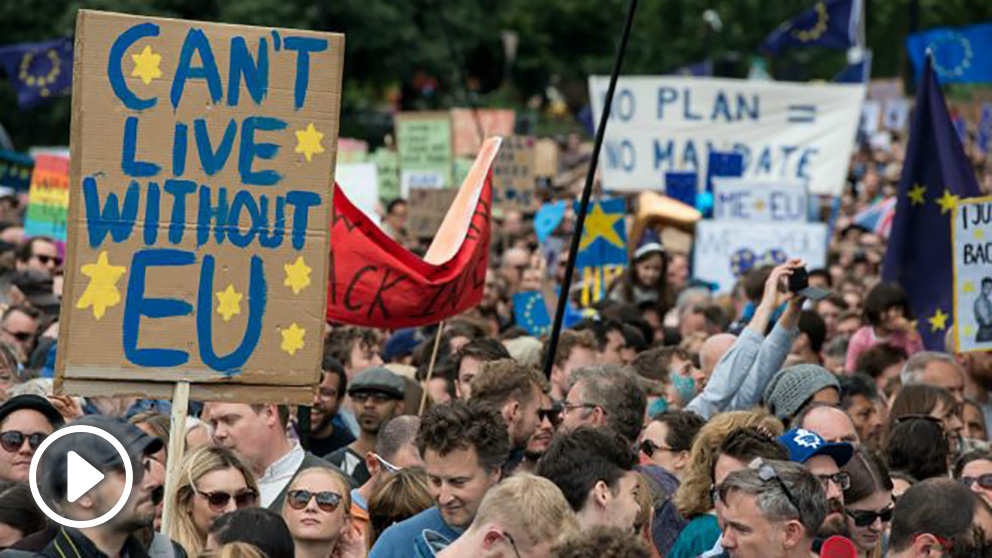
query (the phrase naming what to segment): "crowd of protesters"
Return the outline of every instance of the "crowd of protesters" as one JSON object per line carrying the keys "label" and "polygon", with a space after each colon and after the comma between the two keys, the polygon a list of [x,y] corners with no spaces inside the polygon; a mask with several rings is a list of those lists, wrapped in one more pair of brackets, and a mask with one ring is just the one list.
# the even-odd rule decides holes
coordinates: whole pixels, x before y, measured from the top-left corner
{"label": "crowd of protesters", "polygon": [[[573,217],[569,214],[549,239],[540,245],[525,214],[499,209],[482,303],[444,326],[387,332],[330,323],[318,392],[309,411],[272,404],[195,402],[185,433],[169,429],[170,402],[132,398],[55,396],[51,379],[58,347],[62,257],[54,240],[24,237],[19,200],[5,197],[0,235],[0,440],[0,550],[0,556],[92,557],[195,556],[292,558],[509,557],[808,557],[839,535],[851,541],[859,557],[992,556],[992,456],[987,435],[992,413],[992,354],[954,352],[953,325],[947,326],[944,351],[924,350],[907,297],[898,285],[880,281],[885,235],[858,224],[858,213],[896,194],[903,147],[897,136],[888,150],[864,147],[852,157],[848,186],[834,215],[827,267],[808,270],[810,283],[832,293],[816,302],[788,291],[788,278],[806,266],[802,261],[754,265],[728,295],[716,295],[692,274],[689,254],[663,242],[658,230],[633,240],[632,264],[560,339],[555,351],[514,323],[512,294],[530,290],[548,291],[562,281]],[[80,529],[58,526],[41,513],[27,484],[33,455],[47,436],[67,424],[102,427],[123,443],[133,463],[131,494],[119,514],[100,526]],[[65,437],[50,446],[51,462],[38,481],[47,503],[63,516],[82,521],[102,516],[114,503],[113,490],[125,484],[124,462],[98,439],[82,445]],[[74,502],[68,498],[64,462],[71,450],[100,465],[110,480]],[[383,228],[405,243],[406,202],[389,203]],[[972,152],[983,190],[992,192],[992,169]],[[175,485],[164,491],[167,466],[178,467]],[[175,436],[182,436],[183,456],[167,455]]]}

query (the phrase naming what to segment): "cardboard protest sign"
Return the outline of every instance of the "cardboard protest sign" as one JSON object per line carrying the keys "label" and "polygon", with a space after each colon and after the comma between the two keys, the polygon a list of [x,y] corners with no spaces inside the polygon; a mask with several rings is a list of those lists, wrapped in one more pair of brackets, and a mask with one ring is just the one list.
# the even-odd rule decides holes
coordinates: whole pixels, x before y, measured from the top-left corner
{"label": "cardboard protest sign", "polygon": [[400,168],[400,179],[402,195],[406,197],[412,188],[440,188],[453,186],[453,146],[451,117],[445,112],[398,113],[395,118],[395,126]]}
{"label": "cardboard protest sign", "polygon": [[558,175],[558,146],[556,141],[552,139],[544,138],[535,141],[535,153],[534,172],[537,177],[553,179]]}
{"label": "cardboard protest sign", "polygon": [[[815,84],[668,76],[654,77],[623,77],[618,81],[601,160],[604,189],[625,191],[662,190],[665,172],[694,170],[705,178],[709,151],[734,151],[744,155],[744,177],[767,179],[797,179],[808,183],[809,193],[839,195],[843,188],[865,91],[864,85]],[[590,96],[594,115],[598,118],[602,111],[609,77],[593,75],[590,79]]]}
{"label": "cardboard protest sign", "polygon": [[36,161],[29,192],[29,202],[25,222],[25,235],[30,236],[46,236],[62,242],[66,242],[66,223],[69,200],[69,160],[63,157],[51,156],[39,156]]}
{"label": "cardboard protest sign", "polygon": [[222,396],[244,401],[310,403],[318,380],[323,347],[323,309],[329,254],[329,232],[341,92],[344,36],[335,34],[162,19],[80,10],[77,20],[73,86],[68,253],[57,369],[57,383],[70,393],[94,391],[93,384],[105,379],[103,395],[162,392],[161,382],[193,382],[191,398]]}
{"label": "cardboard protest sign", "polygon": [[387,203],[401,196],[399,177],[399,164],[397,152],[384,148],[378,148],[372,156],[371,160],[376,165],[378,182],[378,192],[381,200]]}
{"label": "cardboard protest sign", "polygon": [[540,201],[536,194],[536,179],[534,171],[535,156],[534,141],[533,137],[513,136],[505,139],[493,168],[494,179],[493,198],[494,206],[506,209],[517,209],[530,212],[536,211]]}
{"label": "cardboard protest sign", "polygon": [[953,241],[953,267],[955,339],[957,352],[987,351],[992,349],[992,197],[960,199],[953,211],[952,237]]}
{"label": "cardboard protest sign", "polygon": [[718,220],[763,222],[805,222],[808,218],[808,200],[804,184],[798,183],[762,181],[737,178],[716,178],[714,182],[714,206],[713,219]]}
{"label": "cardboard protest sign", "polygon": [[446,213],[456,197],[458,190],[446,188],[412,188],[409,195],[407,230],[411,237],[420,239],[433,238],[444,219]]}
{"label": "cardboard protest sign", "polygon": [[458,157],[468,157],[472,159],[477,155],[484,139],[494,136],[506,137],[513,135],[516,115],[513,109],[451,109],[450,113],[452,126],[454,155]]}
{"label": "cardboard protest sign", "polygon": [[696,278],[715,284],[719,293],[729,293],[737,280],[752,267],[784,263],[790,258],[802,258],[810,269],[824,266],[826,262],[827,240],[827,226],[822,223],[766,223],[734,222],[705,220],[697,223],[693,255],[693,270]]}
{"label": "cardboard protest sign", "polygon": [[34,163],[32,158],[24,154],[9,150],[4,149],[0,149],[0,187],[4,188],[8,188],[16,192],[25,191],[29,189]]}

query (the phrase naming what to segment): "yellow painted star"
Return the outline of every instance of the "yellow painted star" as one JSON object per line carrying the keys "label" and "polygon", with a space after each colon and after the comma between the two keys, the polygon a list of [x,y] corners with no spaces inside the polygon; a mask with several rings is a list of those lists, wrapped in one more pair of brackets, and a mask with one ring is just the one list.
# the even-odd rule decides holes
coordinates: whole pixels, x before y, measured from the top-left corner
{"label": "yellow painted star", "polygon": [[948,315],[944,314],[940,308],[938,308],[932,317],[928,318],[929,324],[930,322],[931,332],[935,332],[946,329],[946,322],[949,317]]}
{"label": "yellow painted star", "polygon": [[92,307],[93,316],[99,320],[104,316],[107,308],[120,304],[121,296],[116,283],[126,271],[126,267],[109,265],[107,251],[100,253],[96,263],[86,264],[81,267],[81,273],[91,279],[81,298],[77,301],[76,308],[81,309]]}
{"label": "yellow painted star", "polygon": [[294,322],[287,328],[280,330],[282,338],[281,349],[292,356],[295,355],[296,351],[304,347],[304,338],[306,330],[300,327]]}
{"label": "yellow painted star", "polygon": [[759,199],[754,202],[754,207],[756,211],[760,213],[761,212],[765,210],[766,204],[763,200]]}
{"label": "yellow painted star", "polygon": [[162,73],[159,66],[161,61],[161,55],[154,53],[150,46],[145,46],[142,52],[136,55],[132,55],[135,66],[130,76],[141,78],[142,82],[147,85],[154,79],[162,77]]}
{"label": "yellow painted star", "polygon": [[924,204],[925,202],[924,195],[927,189],[924,185],[916,184],[913,188],[909,190],[908,195],[912,205]]}
{"label": "yellow painted star", "polygon": [[958,196],[951,194],[949,190],[945,189],[943,195],[935,201],[941,206],[941,213],[944,214],[952,210],[956,205],[958,201]]}
{"label": "yellow painted star", "polygon": [[609,243],[622,248],[624,244],[613,225],[625,217],[621,214],[608,214],[604,212],[600,203],[596,202],[587,217],[585,222],[583,234],[580,245],[580,250],[584,250],[598,238],[602,238]]}
{"label": "yellow painted star", "polygon": [[963,286],[963,292],[968,293],[974,292],[975,288],[974,283],[970,281],[966,281]]}
{"label": "yellow painted star", "polygon": [[225,290],[216,293],[219,303],[216,310],[222,317],[225,322],[229,321],[233,316],[241,313],[240,304],[244,294],[238,293],[230,283]]}
{"label": "yellow painted star", "polygon": [[311,284],[310,274],[312,269],[307,265],[304,259],[301,255],[293,264],[284,264],[284,268],[286,275],[284,285],[292,288],[294,294],[300,294],[298,293]]}
{"label": "yellow painted star", "polygon": [[316,131],[313,124],[310,122],[305,130],[299,130],[295,132],[297,139],[297,145],[295,149],[295,153],[303,153],[307,161],[310,162],[314,154],[323,153],[325,150],[321,144],[324,134]]}
{"label": "yellow painted star", "polygon": [[973,232],[974,239],[979,240],[983,240],[985,235],[984,234],[984,229],[974,229],[974,234]]}

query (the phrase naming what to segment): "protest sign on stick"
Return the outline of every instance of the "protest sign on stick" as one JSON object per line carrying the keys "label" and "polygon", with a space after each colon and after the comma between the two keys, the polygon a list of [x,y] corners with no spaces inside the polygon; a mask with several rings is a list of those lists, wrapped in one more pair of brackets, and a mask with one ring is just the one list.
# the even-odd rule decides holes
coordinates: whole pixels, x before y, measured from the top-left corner
{"label": "protest sign on stick", "polygon": [[77,18],[71,144],[69,222],[66,275],[57,369],[57,389],[67,393],[171,398],[174,384],[188,382],[193,399],[272,403],[311,403],[319,378],[324,332],[323,308],[329,255],[329,234],[341,89],[344,37],[336,34],[171,20],[81,10]]}
{"label": "protest sign on stick", "polygon": [[46,236],[62,242],[66,241],[66,222],[69,199],[69,160],[63,157],[44,155],[37,157],[30,185],[28,209],[25,220],[25,234],[30,237],[37,236]]}
{"label": "protest sign on stick", "polygon": [[956,352],[992,351],[992,197],[959,199],[953,210],[952,228],[953,250],[954,319]]}
{"label": "protest sign on stick", "polygon": [[411,188],[441,188],[453,186],[453,144],[451,116],[444,112],[414,112],[397,114],[395,118],[395,127],[399,161],[401,194],[407,196]]}

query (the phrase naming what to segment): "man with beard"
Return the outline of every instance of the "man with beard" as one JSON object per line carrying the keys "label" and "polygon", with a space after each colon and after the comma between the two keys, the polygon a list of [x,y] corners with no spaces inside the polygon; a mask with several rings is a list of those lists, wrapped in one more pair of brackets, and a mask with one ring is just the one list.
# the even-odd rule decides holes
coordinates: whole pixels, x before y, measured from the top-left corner
{"label": "man with beard", "polygon": [[336,451],[356,441],[338,412],[347,390],[347,377],[343,366],[332,358],[325,356],[323,361],[321,379],[311,412],[311,421],[312,427],[309,442],[310,451],[318,455],[326,455]]}
{"label": "man with beard", "polygon": [[481,371],[473,380],[471,386],[471,399],[480,401],[500,411],[503,418],[507,422],[511,446],[511,468],[523,458],[523,451],[534,432],[540,419],[538,413],[541,403],[543,379],[538,371],[522,365],[510,358],[484,363]]}
{"label": "man with beard", "polygon": [[[162,480],[158,475],[146,474],[153,454],[163,448],[162,439],[151,437],[123,420],[93,415],[74,421],[71,426],[83,425],[99,428],[114,436],[124,447],[131,461],[132,481],[130,493],[124,507],[109,520],[97,526],[81,529],[62,527],[44,550],[36,555],[46,557],[75,556],[79,558],[114,556],[126,556],[130,558],[145,558],[148,554],[136,535],[151,526],[155,515],[155,494],[160,492]],[[126,477],[124,464],[119,453],[105,440],[89,433],[73,433],[58,439],[47,449],[41,459],[39,484],[44,500],[58,513],[67,519],[83,521],[99,518],[112,509],[117,503],[125,489]],[[68,462],[72,452],[103,473],[106,477],[90,490],[70,501],[68,495]]]}
{"label": "man with beard", "polygon": [[537,412],[539,420],[536,430],[528,440],[524,452],[524,459],[513,472],[518,473],[524,472],[532,474],[536,472],[537,464],[547,450],[551,443],[560,420],[561,414],[560,408],[556,406],[548,394],[542,392],[540,406]]}
{"label": "man with beard", "polygon": [[347,446],[327,455],[325,459],[349,475],[360,485],[368,481],[371,476],[365,458],[368,452],[374,451],[378,434],[383,425],[402,412],[406,385],[402,378],[383,368],[373,368],[361,372],[352,382],[348,390],[360,429],[358,439]]}
{"label": "man with beard", "polygon": [[840,469],[846,465],[853,455],[854,449],[850,443],[827,444],[817,433],[799,428],[788,431],[777,439],[788,448],[791,461],[801,464],[821,481],[827,500],[827,514],[818,533],[818,539],[822,540],[835,535],[848,536],[847,521],[844,510],[843,491],[850,486],[850,477]]}

